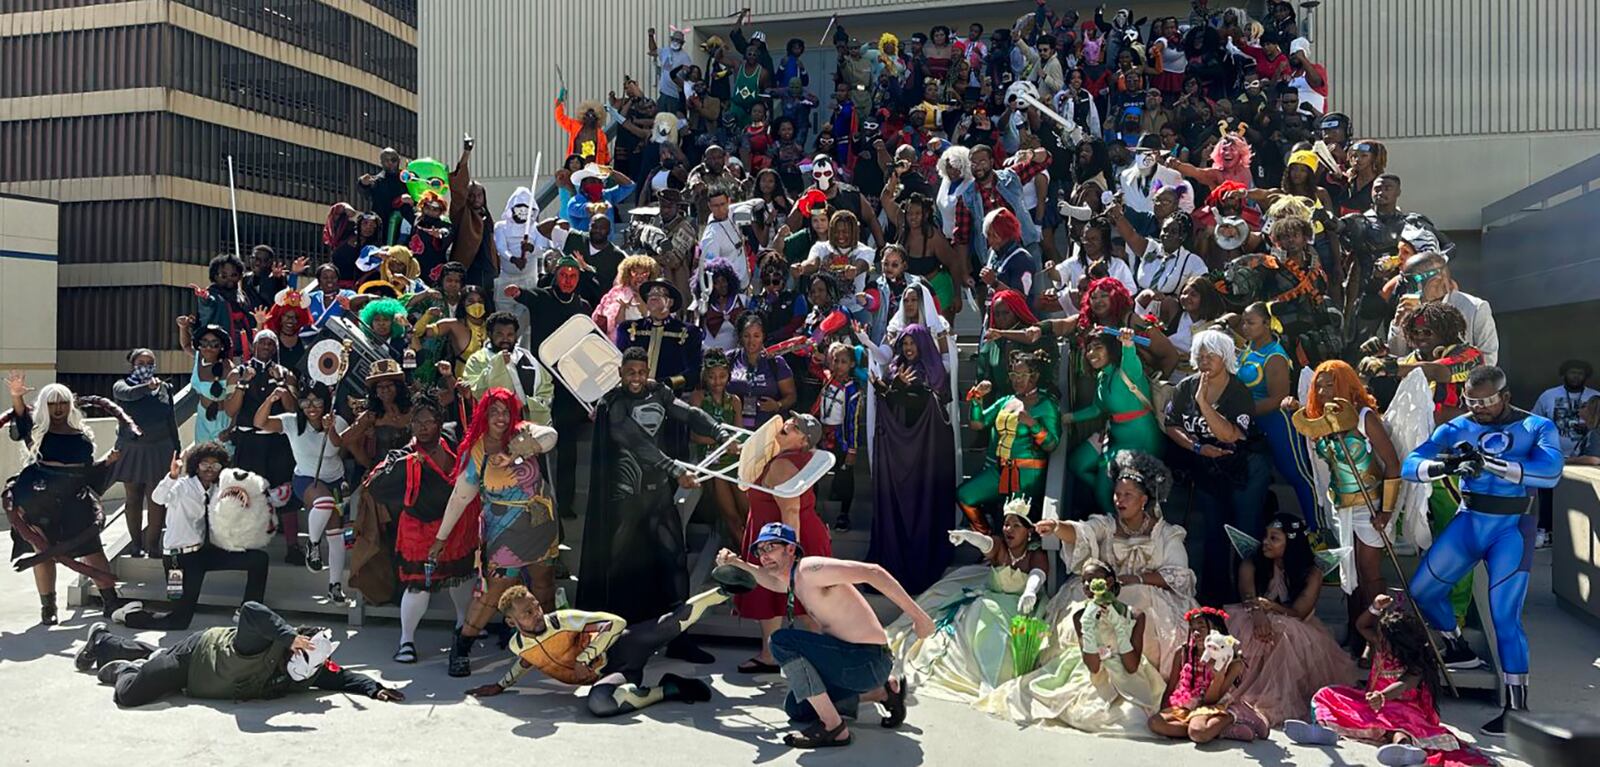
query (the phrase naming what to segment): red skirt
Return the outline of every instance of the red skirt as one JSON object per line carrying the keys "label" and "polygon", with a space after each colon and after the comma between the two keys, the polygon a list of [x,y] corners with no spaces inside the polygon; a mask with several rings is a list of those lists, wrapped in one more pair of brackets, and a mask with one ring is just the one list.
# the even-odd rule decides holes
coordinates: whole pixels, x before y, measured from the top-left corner
{"label": "red skirt", "polygon": [[426,575],[424,567],[429,550],[436,538],[442,519],[429,522],[424,522],[404,511],[399,514],[396,535],[396,565],[399,583],[409,591],[435,591],[458,584],[476,576],[476,556],[479,546],[479,502],[475,499],[466,510],[446,540],[430,579]]}
{"label": "red skirt", "polygon": [[1164,72],[1153,77],[1150,84],[1159,90],[1165,95],[1176,95],[1181,93],[1185,77],[1185,73]]}
{"label": "red skirt", "polygon": [[[832,556],[830,531],[814,511],[814,492],[808,491],[801,499],[799,539],[805,555]],[[750,549],[762,526],[768,523],[782,521],[776,502],[770,494],[752,489],[748,494],[749,506],[741,555],[748,561],[760,564]],[[756,620],[786,617],[787,595],[759,588],[734,598],[736,610],[741,617]],[[795,616],[806,614],[803,607],[797,599],[793,607]]]}

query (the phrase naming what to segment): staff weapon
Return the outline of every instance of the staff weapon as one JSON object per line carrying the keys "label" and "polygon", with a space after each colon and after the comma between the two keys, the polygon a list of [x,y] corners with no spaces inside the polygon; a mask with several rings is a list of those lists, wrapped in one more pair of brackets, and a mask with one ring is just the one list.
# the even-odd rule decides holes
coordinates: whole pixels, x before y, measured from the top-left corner
{"label": "staff weapon", "polygon": [[[1383,526],[1374,524],[1373,528],[1377,531],[1386,553],[1397,573],[1401,575],[1401,588],[1415,616],[1425,628],[1428,624],[1411,592],[1408,581],[1403,577],[1404,573],[1389,537]],[[1433,637],[1431,632],[1424,632],[1431,650],[1453,697],[1459,698],[1460,694],[1453,682],[1444,663],[1442,655]],[[1365,485],[1358,484],[1363,501],[1374,520],[1381,512]],[[1354,472],[1358,468],[1341,439],[1331,439],[1337,447],[1339,457]],[[1316,419],[1305,418],[1309,421],[1324,421],[1331,427],[1334,423],[1331,417],[1342,407],[1335,403],[1329,403],[1324,409],[1324,414]]]}

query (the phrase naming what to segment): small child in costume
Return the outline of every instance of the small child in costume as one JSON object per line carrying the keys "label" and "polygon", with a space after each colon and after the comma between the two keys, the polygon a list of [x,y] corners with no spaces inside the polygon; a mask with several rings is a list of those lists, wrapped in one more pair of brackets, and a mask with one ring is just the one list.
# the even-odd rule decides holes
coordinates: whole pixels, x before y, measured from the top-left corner
{"label": "small child in costume", "polygon": [[[724,351],[709,348],[705,353],[702,364],[701,381],[704,392],[699,408],[719,423],[738,426],[742,413],[742,402],[739,396],[728,392],[728,385],[731,378],[731,367]],[[742,541],[748,509],[746,496],[734,484],[720,478],[712,478],[709,482],[712,498],[727,527],[732,541]],[[696,461],[702,460],[717,447],[719,439],[691,434]],[[721,469],[737,465],[739,453],[729,451],[712,466]]]}
{"label": "small child in costume", "polygon": [[1268,736],[1268,728],[1264,719],[1248,704],[1234,699],[1234,691],[1244,673],[1245,659],[1238,651],[1238,641],[1228,633],[1226,611],[1210,607],[1200,607],[1186,612],[1185,619],[1189,628],[1188,638],[1174,660],[1165,707],[1149,719],[1150,730],[1159,735],[1203,744],[1219,738],[1248,741]]}
{"label": "small child in costume", "polygon": [[1391,595],[1379,595],[1357,623],[1357,628],[1376,651],[1365,690],[1349,686],[1331,686],[1320,689],[1312,698],[1313,721],[1287,720],[1284,730],[1292,741],[1306,745],[1335,745],[1340,736],[1381,744],[1376,757],[1382,765],[1450,764],[1487,765],[1494,761],[1462,742],[1441,723],[1435,702],[1441,670],[1430,647],[1426,628],[1411,612],[1396,609]]}
{"label": "small child in costume", "polygon": [[823,435],[819,447],[833,453],[837,459],[828,499],[839,503],[839,513],[834,523],[834,529],[842,531],[850,529],[850,513],[855,493],[855,469],[857,458],[857,443],[865,415],[861,396],[862,387],[855,374],[857,362],[856,347],[843,342],[834,342],[827,349],[827,367],[823,375],[823,385],[812,411],[823,426]]}

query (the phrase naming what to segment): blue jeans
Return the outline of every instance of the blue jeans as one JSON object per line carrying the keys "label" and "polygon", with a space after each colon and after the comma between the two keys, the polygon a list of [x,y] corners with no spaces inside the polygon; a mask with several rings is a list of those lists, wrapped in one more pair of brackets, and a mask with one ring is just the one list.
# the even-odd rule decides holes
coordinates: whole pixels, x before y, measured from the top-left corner
{"label": "blue jeans", "polygon": [[890,676],[893,660],[887,646],[852,643],[825,634],[787,628],[776,631],[770,639],[771,652],[779,665],[790,689],[785,701],[785,708],[792,724],[801,725],[818,721],[819,717],[807,698],[826,692],[841,716],[855,716],[860,695],[886,685]]}

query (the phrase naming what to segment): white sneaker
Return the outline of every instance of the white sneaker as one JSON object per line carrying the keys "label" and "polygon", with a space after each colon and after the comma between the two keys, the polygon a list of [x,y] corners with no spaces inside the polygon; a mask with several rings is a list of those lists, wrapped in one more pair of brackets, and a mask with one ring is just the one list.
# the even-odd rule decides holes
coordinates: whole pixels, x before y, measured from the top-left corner
{"label": "white sneaker", "polygon": [[1553,543],[1553,537],[1550,531],[1543,529],[1538,529],[1536,533],[1535,544],[1535,549],[1546,549],[1551,547]]}
{"label": "white sneaker", "polygon": [[1406,767],[1425,763],[1427,755],[1424,750],[1414,745],[1397,743],[1385,745],[1379,748],[1377,752],[1377,759],[1380,764],[1389,767]]}

